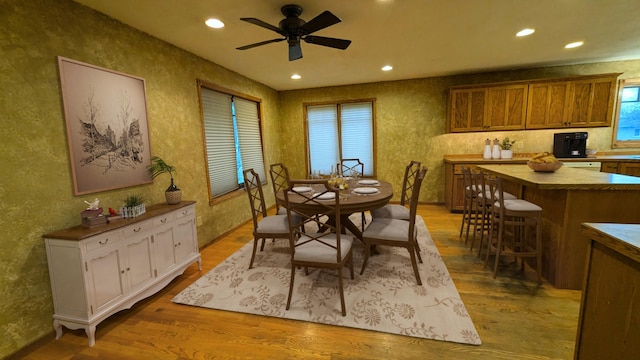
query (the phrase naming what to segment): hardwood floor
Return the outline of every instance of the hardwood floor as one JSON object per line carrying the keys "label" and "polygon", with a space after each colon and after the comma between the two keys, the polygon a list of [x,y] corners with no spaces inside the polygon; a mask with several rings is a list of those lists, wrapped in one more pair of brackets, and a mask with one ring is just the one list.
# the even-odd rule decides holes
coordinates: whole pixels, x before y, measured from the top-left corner
{"label": "hardwood floor", "polygon": [[89,347],[84,331],[64,329],[61,339],[55,341],[53,331],[50,336],[15,354],[12,358],[29,359],[189,359],[235,358],[266,359],[300,358],[309,359],[419,359],[568,359],[572,358],[577,326],[581,291],[555,289],[546,282],[538,287],[533,270],[518,273],[517,266],[503,265],[496,280],[475,253],[471,253],[458,236],[461,214],[450,214],[442,205],[421,205],[418,210],[434,239],[483,342],[480,346],[466,345],[318,324],[172,304],[171,298],[252,239],[250,222],[201,250],[203,261],[202,273],[193,265],[161,292],[107,319],[97,327],[95,347]]}

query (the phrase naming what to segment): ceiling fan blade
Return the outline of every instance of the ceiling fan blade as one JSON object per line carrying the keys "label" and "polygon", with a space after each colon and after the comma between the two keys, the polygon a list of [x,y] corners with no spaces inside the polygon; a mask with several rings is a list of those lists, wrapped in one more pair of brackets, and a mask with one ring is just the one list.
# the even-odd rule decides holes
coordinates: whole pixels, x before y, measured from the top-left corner
{"label": "ceiling fan blade", "polygon": [[329,11],[325,11],[312,19],[301,27],[306,33],[306,34],[310,34],[317,31],[325,28],[335,24],[341,22],[341,19],[336,16]]}
{"label": "ceiling fan blade", "polygon": [[289,61],[293,61],[302,58],[302,51],[300,43],[299,42],[295,44],[289,44]]}
{"label": "ceiling fan blade", "polygon": [[278,39],[274,39],[260,42],[243,46],[236,48],[236,49],[240,50],[244,50],[272,43],[279,42],[286,40],[286,38],[282,38]]}
{"label": "ceiling fan blade", "polygon": [[284,36],[287,36],[287,33],[283,30],[277,27],[255,18],[241,18],[239,19],[259,26],[276,32]]}
{"label": "ceiling fan blade", "polygon": [[304,37],[304,41],[308,43],[325,46],[345,50],[351,44],[351,40],[347,40],[343,39],[333,38],[317,36],[313,36],[309,35],[309,36]]}

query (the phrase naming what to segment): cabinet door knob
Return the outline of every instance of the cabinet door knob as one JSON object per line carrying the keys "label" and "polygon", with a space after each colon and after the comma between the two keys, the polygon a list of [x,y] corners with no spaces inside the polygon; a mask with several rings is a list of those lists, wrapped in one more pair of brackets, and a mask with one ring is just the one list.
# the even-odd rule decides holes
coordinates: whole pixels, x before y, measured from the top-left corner
{"label": "cabinet door knob", "polygon": [[135,232],[139,232],[141,229],[141,227],[138,228],[133,230]]}
{"label": "cabinet door knob", "polygon": [[107,243],[109,240],[107,237],[103,242],[102,240],[97,242],[101,245],[107,244]]}

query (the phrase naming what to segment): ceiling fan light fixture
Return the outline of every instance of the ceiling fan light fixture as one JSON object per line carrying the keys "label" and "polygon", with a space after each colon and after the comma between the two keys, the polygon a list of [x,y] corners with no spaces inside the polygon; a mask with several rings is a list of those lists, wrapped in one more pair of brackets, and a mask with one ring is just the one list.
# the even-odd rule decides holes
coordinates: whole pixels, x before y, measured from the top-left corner
{"label": "ceiling fan light fixture", "polygon": [[577,41],[575,42],[569,43],[566,45],[565,46],[566,49],[576,48],[581,46],[585,43],[582,41]]}
{"label": "ceiling fan light fixture", "polygon": [[529,28],[525,28],[516,33],[516,36],[521,37],[527,36],[533,34],[535,31],[535,29]]}
{"label": "ceiling fan light fixture", "polygon": [[385,71],[390,71],[394,68],[390,65],[386,65],[382,67],[381,70],[387,72]]}
{"label": "ceiling fan light fixture", "polygon": [[206,20],[205,23],[208,27],[218,29],[224,27],[224,23],[218,19],[212,18],[210,18]]}
{"label": "ceiling fan light fixture", "polygon": [[291,77],[291,79],[296,80],[302,79],[300,78],[302,77],[298,74],[292,74]]}

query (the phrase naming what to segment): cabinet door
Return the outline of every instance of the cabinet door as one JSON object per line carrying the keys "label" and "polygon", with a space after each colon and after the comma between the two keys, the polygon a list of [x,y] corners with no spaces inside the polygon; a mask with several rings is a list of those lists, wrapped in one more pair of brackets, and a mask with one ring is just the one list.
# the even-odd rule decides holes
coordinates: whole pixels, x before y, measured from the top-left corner
{"label": "cabinet door", "polygon": [[485,129],[487,90],[486,88],[478,88],[474,89],[456,89],[451,91],[450,96],[450,127],[451,132],[484,131]]}
{"label": "cabinet door", "polygon": [[179,264],[185,260],[188,256],[198,252],[198,248],[195,221],[195,208],[192,206],[179,211],[176,215],[176,220],[174,228],[174,243],[176,263]]}
{"label": "cabinet door", "polygon": [[616,78],[602,78],[600,79],[571,81],[570,113],[568,119],[568,125],[572,127],[605,126],[609,126],[611,123],[612,112],[614,100],[616,82]]}
{"label": "cabinet door", "polygon": [[538,83],[529,85],[528,92],[526,127],[528,129],[553,128],[562,128],[567,122],[568,114],[569,82],[554,82],[552,83]]}
{"label": "cabinet door", "polygon": [[90,310],[91,316],[99,313],[104,309],[108,309],[112,304],[117,302],[127,295],[126,286],[124,281],[125,275],[125,268],[123,252],[123,248],[121,244],[110,247],[93,252],[87,254],[87,259],[85,269],[87,273],[87,286],[88,296],[90,300]]}
{"label": "cabinet door", "polygon": [[148,284],[154,277],[152,262],[152,254],[151,233],[145,233],[137,237],[129,239],[128,238],[125,244],[126,264],[126,271],[125,273],[128,284],[129,291],[132,293]]}
{"label": "cabinet door", "polygon": [[176,262],[174,246],[174,231],[173,224],[169,224],[168,226],[164,226],[154,229],[154,255],[157,272],[157,276],[160,276],[169,271],[176,265]]}
{"label": "cabinet door", "polygon": [[618,173],[618,163],[612,162],[602,162],[601,165],[601,172],[612,173]]}
{"label": "cabinet door", "polygon": [[623,162],[619,164],[619,173],[621,174],[635,176],[640,176],[640,163],[638,162]]}
{"label": "cabinet door", "polygon": [[128,287],[128,291],[132,293],[148,284],[153,279],[152,246],[152,234],[153,224],[151,220],[145,220],[122,229],[122,236],[124,241],[125,271],[125,279]]}
{"label": "cabinet door", "polygon": [[490,87],[488,90],[488,112],[486,124],[488,130],[513,130],[524,129],[525,118],[526,114],[526,103],[527,85],[512,85],[508,86]]}

